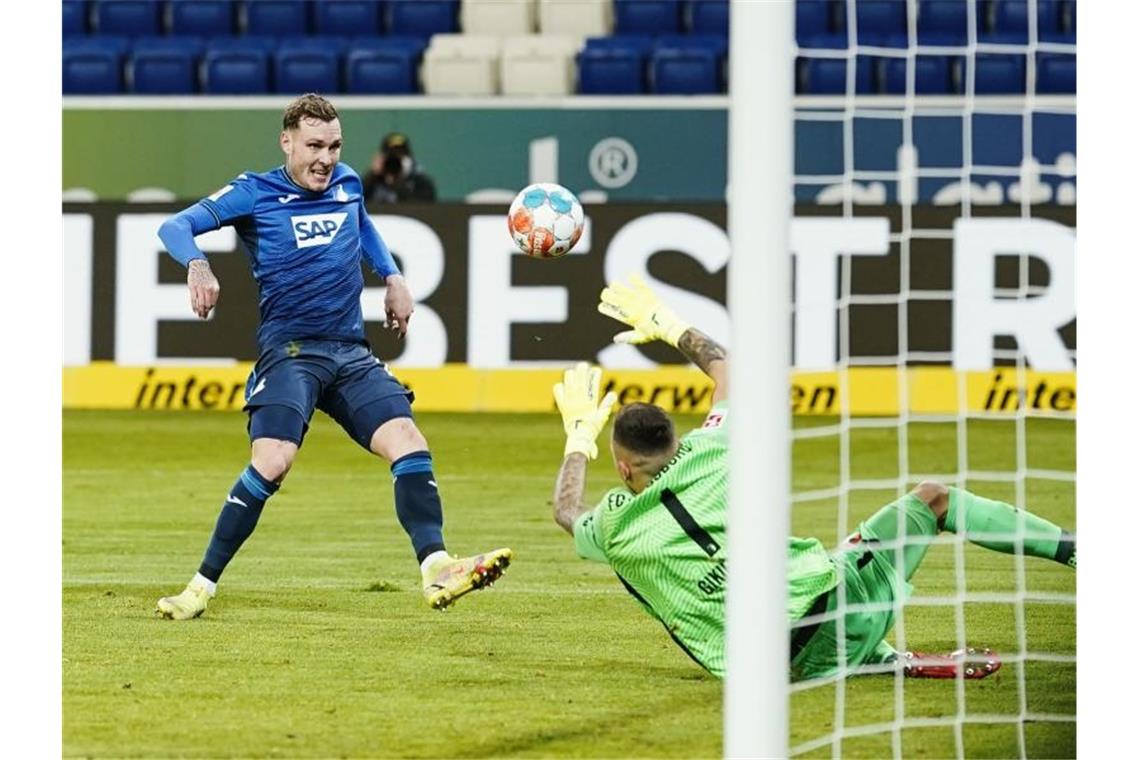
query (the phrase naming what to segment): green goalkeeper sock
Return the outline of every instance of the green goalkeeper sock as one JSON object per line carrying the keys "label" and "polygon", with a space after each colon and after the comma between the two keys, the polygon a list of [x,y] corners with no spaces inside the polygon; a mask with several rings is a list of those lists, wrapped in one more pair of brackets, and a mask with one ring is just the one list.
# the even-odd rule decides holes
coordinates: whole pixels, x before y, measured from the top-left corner
{"label": "green goalkeeper sock", "polygon": [[967,534],[1005,534],[974,537],[966,536],[972,543],[996,551],[1009,554],[1016,553],[1016,536],[1024,532],[1024,551],[1026,555],[1049,559],[1076,568],[1075,538],[1052,523],[1027,511],[1021,511],[1008,504],[978,496],[966,490],[951,487],[948,510],[944,524],[945,531],[956,532],[962,527]]}

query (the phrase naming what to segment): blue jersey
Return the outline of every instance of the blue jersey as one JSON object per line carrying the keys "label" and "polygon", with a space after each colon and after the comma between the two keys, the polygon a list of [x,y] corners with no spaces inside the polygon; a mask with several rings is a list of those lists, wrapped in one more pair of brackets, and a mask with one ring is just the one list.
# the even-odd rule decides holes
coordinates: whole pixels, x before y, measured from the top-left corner
{"label": "blue jersey", "polygon": [[325,191],[312,192],[295,185],[282,166],[265,173],[247,172],[166,222],[158,233],[172,255],[186,266],[192,258],[205,258],[193,243],[193,236],[232,224],[248,254],[253,275],[259,287],[260,326],[257,337],[260,351],[295,339],[365,340],[360,299],[363,286],[362,257],[382,278],[400,271],[365,210],[361,182],[357,174],[345,164],[337,164]]}

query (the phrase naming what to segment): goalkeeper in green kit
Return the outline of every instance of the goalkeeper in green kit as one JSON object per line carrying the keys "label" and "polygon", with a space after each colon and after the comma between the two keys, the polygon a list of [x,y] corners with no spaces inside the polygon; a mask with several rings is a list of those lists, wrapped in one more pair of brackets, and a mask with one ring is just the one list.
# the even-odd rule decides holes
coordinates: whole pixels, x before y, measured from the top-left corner
{"label": "goalkeeper in green kit", "polygon": [[[642,282],[633,278],[629,284],[614,284],[602,290],[599,311],[633,328],[615,336],[614,342],[639,344],[661,339],[675,347],[714,381],[712,407],[701,426],[678,438],[669,416],[658,406],[640,403],[625,405],[615,415],[611,443],[613,462],[624,485],[611,489],[593,510],[583,503],[587,460],[597,457],[597,439],[617,398],[611,393],[599,400],[601,370],[582,363],[567,371],[554,390],[567,438],[563,463],[557,477],[553,500],[555,521],[571,535],[579,556],[609,564],[625,588],[691,658],[718,678],[725,676],[725,609],[729,402],[727,356],[723,346],[683,322]],[[963,532],[971,542],[1005,554],[1018,552],[1014,535],[1021,535],[1025,554],[1076,568],[1075,538],[1043,518],[957,488],[926,482],[861,523],[857,531],[832,553],[816,538],[788,538],[786,613],[791,645],[790,673],[793,681],[835,675],[841,650],[849,667],[898,663],[909,677],[983,678],[1000,668],[1000,658],[989,649],[970,649],[942,655],[899,653],[884,640],[894,624],[895,599],[903,599],[933,537],[941,531]],[[841,579],[845,581],[844,647],[837,643],[837,608]]]}

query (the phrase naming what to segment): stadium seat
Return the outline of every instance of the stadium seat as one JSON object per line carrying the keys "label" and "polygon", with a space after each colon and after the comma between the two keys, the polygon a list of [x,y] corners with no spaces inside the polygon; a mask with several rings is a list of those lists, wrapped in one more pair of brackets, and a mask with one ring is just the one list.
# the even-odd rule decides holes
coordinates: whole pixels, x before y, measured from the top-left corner
{"label": "stadium seat", "polygon": [[609,35],[613,29],[613,8],[611,0],[538,0],[538,26],[542,34],[563,34],[587,37]]}
{"label": "stadium seat", "polygon": [[511,35],[532,35],[536,27],[536,11],[535,0],[463,0],[460,13],[460,25],[463,33],[506,36]]}
{"label": "stadium seat", "polygon": [[[846,93],[847,75],[847,59],[823,59],[799,58],[796,65],[797,79],[795,92],[803,94],[816,94],[841,95]],[[857,94],[869,94],[874,92],[874,78],[870,56],[859,55],[856,59],[855,67],[855,90]]]}
{"label": "stadium seat", "polygon": [[1075,33],[1070,31],[1075,14],[1072,3],[1058,0],[1039,0],[1037,10],[1038,40],[1044,42],[1076,43]]}
{"label": "stadium seat", "polygon": [[894,47],[906,47],[908,34],[907,3],[896,0],[860,0],[856,5],[858,44]]}
{"label": "stadium seat", "polygon": [[376,0],[323,0],[314,4],[314,26],[316,34],[348,36],[376,34],[381,34],[381,4]]}
{"label": "stadium seat", "polygon": [[308,92],[331,93],[340,91],[340,50],[345,46],[342,38],[313,37],[283,40],[280,46],[274,54],[274,91],[287,94],[302,94]]}
{"label": "stadium seat", "polygon": [[115,36],[96,36],[98,37],[68,38],[63,40],[62,55],[62,89],[64,95],[113,94],[123,91],[123,58],[128,47],[126,38]]}
{"label": "stadium seat", "polygon": [[349,46],[345,59],[345,83],[347,92],[365,94],[409,94],[418,92],[418,64],[427,43],[421,38],[389,37],[357,42]]}
{"label": "stadium seat", "polygon": [[990,3],[985,7],[986,13],[986,22],[979,36],[980,41],[993,43],[1024,44],[1028,41],[1028,9],[1025,0],[1002,0],[1002,2]]}
{"label": "stadium seat", "polygon": [[501,40],[497,37],[490,36],[455,34],[437,34],[432,37],[423,59],[422,76],[424,91],[428,94],[463,95],[486,95],[499,93],[500,75]]}
{"label": "stadium seat", "polygon": [[719,61],[714,50],[698,46],[684,47],[657,46],[651,55],[649,67],[649,82],[651,91],[657,94],[712,94],[720,91],[719,80]]}
{"label": "stadium seat", "polygon": [[920,0],[917,9],[917,38],[920,45],[965,46],[968,41],[967,27],[968,23],[968,10],[966,0]]}
{"label": "stadium seat", "polygon": [[504,41],[501,63],[501,92],[507,95],[568,95],[575,91],[577,74],[575,56],[582,46],[582,39],[577,37],[553,35],[530,35],[526,36],[507,37]]}
{"label": "stadium seat", "polygon": [[586,48],[580,52],[578,57],[579,77],[578,93],[583,94],[640,94],[646,92],[645,71],[645,56],[630,50],[616,49]]}
{"label": "stadium seat", "polygon": [[833,31],[832,26],[835,5],[829,0],[797,0],[795,7],[796,19],[796,40],[799,47],[814,48],[842,48],[847,46],[846,34],[840,35]]}
{"label": "stadium seat", "polygon": [[1037,70],[1036,91],[1040,94],[1076,94],[1076,55],[1045,53],[1039,53],[1037,57]]}
{"label": "stadium seat", "polygon": [[221,43],[212,40],[207,48],[202,65],[202,92],[210,94],[264,94],[270,92],[270,76],[269,55],[264,48],[244,38],[237,38],[231,42]]}
{"label": "stadium seat", "polygon": [[[916,94],[942,95],[956,93],[961,80],[960,70],[961,60],[942,56],[920,55],[915,58],[915,81],[914,85]],[[880,73],[880,91],[885,94],[906,94],[906,59],[898,58],[890,58],[882,60],[883,68]]]}
{"label": "stadium seat", "polygon": [[430,37],[435,34],[450,34],[458,32],[458,0],[389,0],[386,10],[386,27],[389,34],[397,35]]}
{"label": "stadium seat", "polygon": [[305,0],[254,0],[243,5],[245,12],[245,33],[256,35],[304,35],[309,33],[308,4]]}
{"label": "stadium seat", "polygon": [[94,11],[94,30],[101,35],[122,35],[127,36],[158,35],[160,31],[160,4],[155,0],[95,0]]}
{"label": "stadium seat", "polygon": [[83,0],[63,0],[62,7],[62,32],[64,37],[76,35],[83,35],[87,33],[87,3]]}
{"label": "stadium seat", "polygon": [[689,0],[685,7],[686,27],[689,32],[697,34],[715,34],[727,37],[729,33],[729,0]]}
{"label": "stadium seat", "polygon": [[131,57],[126,68],[126,86],[128,91],[138,94],[191,94],[197,92],[197,77],[198,63],[205,45],[199,38],[191,37],[143,38],[134,43]]}
{"label": "stadium seat", "polygon": [[234,34],[236,27],[236,15],[235,4],[230,0],[172,0],[170,7],[170,34],[177,35],[212,36]]}
{"label": "stadium seat", "polygon": [[617,34],[675,34],[681,32],[681,6],[679,0],[614,0],[615,30]]}
{"label": "stadium seat", "polygon": [[1026,68],[1025,55],[1016,55],[978,54],[975,58],[975,93],[980,95],[991,94],[1021,94],[1025,92],[1025,80]]}

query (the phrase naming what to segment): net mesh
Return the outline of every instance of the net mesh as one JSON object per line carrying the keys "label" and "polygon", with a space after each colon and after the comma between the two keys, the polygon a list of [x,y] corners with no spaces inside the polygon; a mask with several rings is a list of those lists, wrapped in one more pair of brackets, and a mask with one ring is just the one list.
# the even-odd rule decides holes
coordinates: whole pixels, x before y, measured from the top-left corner
{"label": "net mesh", "polygon": [[[813,61],[845,61],[846,90],[839,96],[797,98],[796,215],[887,218],[886,251],[838,254],[835,348],[834,416],[798,417],[793,436],[792,533],[817,536],[836,547],[878,508],[904,495],[922,481],[941,482],[1013,504],[1070,529],[1075,525],[1074,395],[1058,385],[1066,370],[1048,350],[997,331],[984,371],[971,364],[955,309],[969,308],[954,296],[966,292],[957,219],[1046,220],[1075,227],[1075,155],[1063,136],[1075,129],[1075,97],[1038,94],[1038,69],[1049,56],[1075,55],[1075,43],[1063,34],[1041,40],[1038,29],[1054,29],[1039,14],[1072,14],[1074,3],[1020,2],[1026,18],[1025,38],[1001,34],[998,3],[968,0],[965,44],[935,44],[918,35],[921,14],[932,4],[906,0],[906,45],[860,33],[860,1],[845,0],[846,44],[840,48],[798,46],[797,70],[802,81]],[[875,678],[848,679],[856,672],[843,666],[835,676],[792,684],[790,747],[792,755],[873,756],[953,755],[1072,756],[1075,752],[1075,573],[1023,553],[1027,535],[1021,523],[1012,556],[991,552],[969,543],[984,536],[944,533],[937,536],[915,576],[913,596],[892,602],[896,622],[889,640],[897,650],[947,651],[985,645],[1000,651],[1003,669],[984,681],[920,681],[906,678],[898,662],[854,669]],[[986,289],[993,300],[1024,305],[1075,286],[1026,243],[1026,250],[1004,249],[988,266]],[[920,96],[918,63],[926,56],[950,57],[949,75],[961,84],[962,96]],[[1019,58],[1024,68],[1024,95],[991,95],[993,63]],[[927,379],[952,367],[951,409],[935,409],[927,400]],[[861,95],[867,70],[883,82],[905,65],[900,95]],[[1070,373],[1075,367],[1075,320],[1054,328]],[[845,661],[846,584],[840,584],[835,615],[840,662]],[[805,259],[797,249],[796,331],[801,333],[809,305],[802,300]],[[877,415],[858,399],[872,393],[894,396],[894,412]],[[794,363],[800,371],[824,368],[804,365],[805,353],[797,342]],[[835,144],[839,160],[827,161],[817,146]],[[1071,30],[1075,19],[1068,16],[1055,25]]]}

